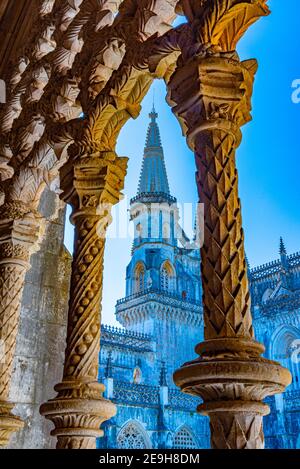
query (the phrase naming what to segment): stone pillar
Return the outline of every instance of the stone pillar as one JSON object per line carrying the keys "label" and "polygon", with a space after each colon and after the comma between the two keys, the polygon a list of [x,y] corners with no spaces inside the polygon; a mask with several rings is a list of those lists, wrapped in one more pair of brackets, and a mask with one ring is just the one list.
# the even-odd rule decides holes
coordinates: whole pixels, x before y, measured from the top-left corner
{"label": "stone pillar", "polygon": [[30,266],[29,262],[31,254],[38,238],[39,230],[38,217],[33,213],[21,202],[11,201],[0,207],[0,446],[8,444],[11,435],[23,427],[23,421],[12,413],[13,403],[9,403],[9,395],[12,372],[12,368],[19,322],[21,301],[26,273]]}
{"label": "stone pillar", "polygon": [[290,373],[278,364],[261,357],[264,347],[254,340],[250,303],[250,296],[245,258],[240,199],[238,195],[238,178],[235,160],[235,152],[241,141],[240,126],[250,121],[250,102],[254,77],[257,67],[256,60],[241,62],[236,53],[215,53],[209,51],[206,56],[195,57],[178,67],[170,82],[168,99],[180,121],[190,147],[194,151],[197,169],[197,183],[200,200],[204,205],[204,243],[201,249],[205,340],[196,347],[199,358],[182,366],[174,375],[175,382],[185,392],[200,396],[204,402],[197,408],[201,413],[210,417],[212,448],[230,449],[263,448],[264,444],[262,417],[270,411],[262,401],[266,396],[282,392],[291,380]]}
{"label": "stone pillar", "polygon": [[57,397],[42,405],[40,410],[43,415],[54,423],[55,429],[50,433],[58,438],[57,448],[75,449],[96,448],[96,438],[103,435],[100,425],[116,413],[115,405],[103,398],[104,385],[97,382],[100,343],[101,307],[103,276],[103,264],[106,229],[111,220],[110,207],[120,200],[120,191],[123,187],[127,164],[127,158],[119,158],[113,153],[107,152],[81,157],[74,163],[69,162],[61,171],[62,198],[74,208],[71,218],[75,228],[74,254],[72,268],[68,321],[67,342],[63,378],[62,382],[56,385]]}

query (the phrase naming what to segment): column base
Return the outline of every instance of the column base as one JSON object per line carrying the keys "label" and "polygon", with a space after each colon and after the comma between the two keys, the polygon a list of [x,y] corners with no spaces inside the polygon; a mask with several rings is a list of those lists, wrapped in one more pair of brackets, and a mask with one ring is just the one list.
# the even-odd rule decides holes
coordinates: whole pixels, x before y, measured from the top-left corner
{"label": "column base", "polygon": [[24,427],[24,423],[21,418],[15,415],[11,412],[15,404],[7,402],[0,401],[0,446],[6,446],[9,442],[12,435],[17,432]]}
{"label": "column base", "polygon": [[236,338],[230,339],[213,339],[199,344],[196,348],[197,352],[201,354],[197,359],[186,363],[174,373],[174,382],[186,393],[201,397],[204,402],[197,407],[198,412],[210,417],[211,438],[212,448],[225,449],[238,449],[263,448],[264,444],[262,424],[262,416],[269,414],[269,407],[261,401],[266,397],[283,391],[291,382],[291,373],[276,362],[268,360],[260,356],[264,346],[254,341]]}
{"label": "column base", "polygon": [[116,406],[110,401],[101,397],[105,388],[104,385],[96,382],[90,383],[81,383],[75,382],[64,382],[55,386],[55,390],[58,391],[58,396],[44,404],[40,408],[40,413],[55,424],[55,428],[51,431],[51,435],[57,437],[57,449],[92,449],[96,448],[96,438],[103,436],[103,430],[100,429],[101,424],[112,417],[116,414]]}

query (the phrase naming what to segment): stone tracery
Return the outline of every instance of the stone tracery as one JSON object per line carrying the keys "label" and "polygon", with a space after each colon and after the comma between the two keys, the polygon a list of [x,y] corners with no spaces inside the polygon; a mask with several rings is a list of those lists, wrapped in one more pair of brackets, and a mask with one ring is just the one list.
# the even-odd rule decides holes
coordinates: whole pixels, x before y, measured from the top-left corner
{"label": "stone tracery", "polygon": [[[36,209],[44,187],[59,178],[62,199],[71,204],[76,232],[64,375],[62,383],[56,386],[57,397],[42,405],[41,412],[54,423],[59,447],[75,448],[94,447],[100,424],[115,413],[113,406],[101,397],[103,387],[97,384],[97,358],[100,335],[99,309],[101,300],[103,255],[109,210],[101,213],[104,204],[118,203],[126,171],[126,159],[117,157],[115,148],[119,132],[129,118],[138,116],[141,102],[154,78],[165,78],[168,90],[168,100],[178,118],[190,146],[195,152],[199,193],[205,204],[205,243],[202,249],[202,269],[204,296],[206,342],[197,346],[202,359],[182,367],[175,375],[176,381],[184,390],[201,396],[204,400],[202,411],[211,415],[212,443],[214,447],[261,447],[263,443],[261,417],[268,410],[260,401],[266,395],[282,390],[289,382],[289,375],[277,365],[260,358],[262,347],[254,342],[243,240],[235,163],[235,151],[241,139],[239,127],[250,120],[250,103],[256,61],[240,62],[235,50],[238,40],[253,22],[269,13],[265,0],[202,0],[122,0],[39,0],[39,22],[8,75],[8,99],[0,113],[0,227],[1,259],[0,313],[1,339],[8,344],[7,359],[2,367],[0,393],[0,436],[3,444],[22,422],[12,416],[8,396],[11,366],[18,325],[18,310],[26,270],[29,266],[30,254],[38,245],[42,224]],[[236,369],[236,357],[245,361],[243,373],[257,372],[257,378],[249,390]],[[224,366],[223,382],[210,388],[207,381],[215,374],[214,366]],[[171,28],[177,12],[186,16],[188,24]],[[233,397],[235,388],[228,384],[228,378],[242,389],[239,402]],[[262,386],[263,381],[269,380],[269,386]]]}

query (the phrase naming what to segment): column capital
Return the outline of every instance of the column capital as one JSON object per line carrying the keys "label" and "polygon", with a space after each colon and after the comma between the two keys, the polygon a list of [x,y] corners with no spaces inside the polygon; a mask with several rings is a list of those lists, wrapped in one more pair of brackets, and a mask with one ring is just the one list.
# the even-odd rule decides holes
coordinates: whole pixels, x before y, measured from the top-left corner
{"label": "column capital", "polygon": [[83,156],[74,161],[70,160],[61,170],[61,187],[63,191],[61,198],[73,207],[74,216],[82,214],[97,215],[102,214],[101,207],[104,204],[113,205],[117,203],[122,196],[121,191],[124,186],[124,180],[127,169],[128,157],[119,157],[113,152],[99,152],[99,153]]}
{"label": "column capital", "polygon": [[0,244],[1,248],[0,257],[0,264],[9,263],[19,264],[24,267],[28,268],[30,256],[35,249],[39,239],[41,223],[42,218],[37,211],[34,211],[20,201],[8,201],[0,207]]}
{"label": "column capital", "polygon": [[179,120],[190,147],[194,150],[196,138],[203,133],[210,130],[221,130],[232,135],[238,147],[241,139],[240,127],[251,120],[251,98],[254,79],[257,68],[257,60],[240,61],[235,51],[231,53],[221,53],[196,56],[179,66],[168,84],[168,101]]}

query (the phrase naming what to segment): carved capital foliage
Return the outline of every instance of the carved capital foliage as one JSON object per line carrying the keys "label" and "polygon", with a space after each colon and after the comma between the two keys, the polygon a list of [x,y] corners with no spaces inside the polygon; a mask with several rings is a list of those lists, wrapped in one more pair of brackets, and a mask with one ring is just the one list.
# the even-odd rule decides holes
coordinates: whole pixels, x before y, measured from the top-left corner
{"label": "carved capital foliage", "polygon": [[124,186],[124,180],[127,168],[128,157],[117,157],[114,152],[100,152],[95,154],[84,156],[75,161],[67,163],[61,170],[61,187],[63,191],[62,197],[64,201],[71,204],[74,210],[86,215],[100,215],[99,210],[101,204],[108,204],[115,205],[120,199],[122,190]]}
{"label": "carved capital foliage", "polygon": [[210,131],[219,130],[232,135],[237,145],[240,141],[239,127],[251,120],[251,99],[254,77],[258,65],[255,60],[240,62],[236,53],[225,53],[220,56],[198,57],[190,60],[183,66],[178,68],[168,84],[168,101],[181,124],[184,134],[187,135],[189,145],[194,149],[195,137]]}
{"label": "carved capital foliage", "polygon": [[21,202],[13,201],[12,202],[8,202],[0,207],[0,244],[1,248],[0,259],[1,264],[12,261],[16,262],[19,260],[21,265],[25,267],[29,267],[28,262],[31,254],[35,249],[39,239],[41,218],[37,216],[37,213],[33,213],[27,205]]}
{"label": "carved capital foliage", "polygon": [[216,47],[223,51],[234,51],[238,42],[249,27],[261,17],[267,16],[270,12],[265,0],[180,0],[177,5],[177,12],[184,13],[193,27],[195,42],[204,46],[208,45],[213,48]]}

